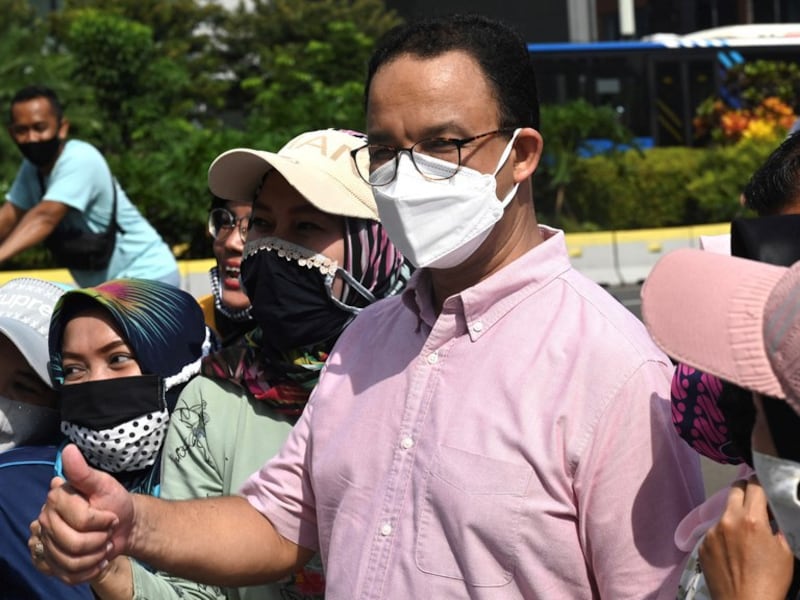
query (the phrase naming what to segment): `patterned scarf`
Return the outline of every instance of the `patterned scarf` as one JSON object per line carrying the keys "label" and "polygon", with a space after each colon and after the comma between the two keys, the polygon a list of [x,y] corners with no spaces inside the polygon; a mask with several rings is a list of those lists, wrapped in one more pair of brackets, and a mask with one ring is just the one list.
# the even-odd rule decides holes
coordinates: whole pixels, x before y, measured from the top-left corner
{"label": "patterned scarf", "polygon": [[[235,344],[205,358],[200,369],[204,375],[233,382],[249,392],[254,398],[266,402],[279,413],[291,416],[300,415],[336,340],[330,340],[312,347],[300,348],[279,356],[268,354],[261,342],[264,334],[259,326]],[[345,263],[343,267],[348,272],[378,299],[396,294],[403,289],[411,274],[411,269],[389,240],[383,228],[378,222],[364,219],[345,218]],[[369,301],[345,284],[340,298],[348,305],[364,307]]]}

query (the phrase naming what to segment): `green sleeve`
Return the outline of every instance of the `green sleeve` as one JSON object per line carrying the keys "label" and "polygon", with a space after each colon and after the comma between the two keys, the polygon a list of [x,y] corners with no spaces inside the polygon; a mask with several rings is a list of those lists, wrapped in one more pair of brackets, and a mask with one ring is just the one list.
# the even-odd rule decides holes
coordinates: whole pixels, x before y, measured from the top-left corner
{"label": "green sleeve", "polygon": [[[182,392],[173,411],[162,454],[161,497],[171,500],[210,497],[235,494],[246,478],[277,453],[290,431],[292,424],[261,402],[250,399],[244,391],[230,383],[199,376],[190,381]],[[288,581],[261,586],[225,590],[173,577],[163,573],[151,573],[137,566],[134,579],[134,600],[148,600],[182,598],[244,600],[280,600],[287,597],[305,597],[285,595],[294,584]]]}
{"label": "green sleeve", "polygon": [[227,596],[220,588],[206,585],[178,578],[171,577],[163,573],[154,573],[147,570],[139,563],[132,559],[134,593],[133,600],[161,600],[212,599],[226,600]]}
{"label": "green sleeve", "polygon": [[[162,456],[161,497],[167,499],[183,499],[224,495],[222,477],[211,454],[205,430],[205,421],[207,417],[207,408],[204,398],[205,387],[199,378],[194,378],[182,392],[173,411],[165,441]],[[226,595],[221,588],[170,576],[166,573],[149,571],[134,561],[133,570],[134,600],[179,600],[189,598],[195,599],[224,600]]]}

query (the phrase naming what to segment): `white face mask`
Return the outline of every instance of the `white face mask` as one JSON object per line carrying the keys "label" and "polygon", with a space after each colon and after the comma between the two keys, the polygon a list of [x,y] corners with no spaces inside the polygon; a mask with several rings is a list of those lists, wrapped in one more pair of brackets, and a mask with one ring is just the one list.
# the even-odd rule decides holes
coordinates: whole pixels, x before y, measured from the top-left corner
{"label": "white face mask", "polygon": [[[505,163],[520,130],[516,129],[505,149],[494,172],[487,174],[462,166],[452,178],[444,180],[428,180],[415,167],[409,154],[405,152],[399,156],[395,180],[384,186],[374,186],[373,190],[381,222],[392,242],[415,267],[452,268],[464,262],[485,241],[495,224],[502,218],[505,208],[515,196],[519,184],[515,185],[501,202],[497,197],[495,176]],[[435,173],[444,160],[415,154],[415,161],[424,170]],[[388,164],[377,169],[391,169],[394,165]]]}
{"label": "white face mask", "polygon": [[752,451],[754,467],[760,483],[764,490],[774,517],[780,530],[784,535],[795,556],[800,558],[800,502],[797,495],[800,482],[800,463]]}
{"label": "white face mask", "polygon": [[57,410],[47,407],[13,400],[0,395],[0,453],[15,447],[43,440],[57,432],[60,415]]}

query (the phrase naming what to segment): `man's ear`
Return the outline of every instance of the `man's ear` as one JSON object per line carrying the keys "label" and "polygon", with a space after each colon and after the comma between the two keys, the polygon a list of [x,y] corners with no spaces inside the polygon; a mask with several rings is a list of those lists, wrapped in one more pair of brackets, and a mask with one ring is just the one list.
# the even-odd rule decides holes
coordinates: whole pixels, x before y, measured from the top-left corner
{"label": "man's ear", "polygon": [[535,129],[528,127],[521,129],[515,141],[514,148],[514,167],[513,176],[515,182],[520,182],[531,177],[537,167],[542,154],[543,144],[543,140],[541,134]]}
{"label": "man's ear", "polygon": [[63,116],[58,130],[57,135],[62,141],[66,139],[69,131],[70,125],[69,119]]}

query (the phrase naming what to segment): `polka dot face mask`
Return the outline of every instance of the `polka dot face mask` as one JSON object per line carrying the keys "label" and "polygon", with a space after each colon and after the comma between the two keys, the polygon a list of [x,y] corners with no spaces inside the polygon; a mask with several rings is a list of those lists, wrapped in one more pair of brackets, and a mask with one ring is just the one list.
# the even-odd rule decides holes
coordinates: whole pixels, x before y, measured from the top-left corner
{"label": "polka dot face mask", "polygon": [[60,388],[62,421],[61,430],[80,450],[90,464],[107,472],[114,473],[136,471],[152,466],[157,459],[166,433],[169,416],[164,398],[163,385],[159,377],[152,375],[135,376],[67,385]]}

